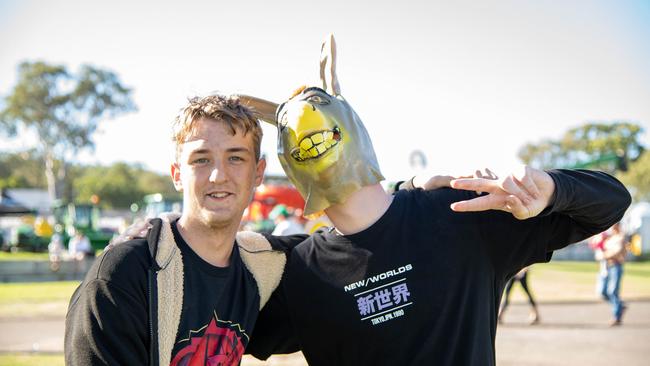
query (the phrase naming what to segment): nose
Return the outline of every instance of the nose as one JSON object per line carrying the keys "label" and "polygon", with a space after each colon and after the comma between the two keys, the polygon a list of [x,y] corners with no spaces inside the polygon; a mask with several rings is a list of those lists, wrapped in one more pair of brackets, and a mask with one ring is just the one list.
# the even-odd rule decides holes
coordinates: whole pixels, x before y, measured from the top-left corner
{"label": "nose", "polygon": [[212,168],[211,173],[210,171],[209,181],[213,183],[217,183],[226,181],[227,179],[227,175],[225,170],[223,164],[216,163]]}

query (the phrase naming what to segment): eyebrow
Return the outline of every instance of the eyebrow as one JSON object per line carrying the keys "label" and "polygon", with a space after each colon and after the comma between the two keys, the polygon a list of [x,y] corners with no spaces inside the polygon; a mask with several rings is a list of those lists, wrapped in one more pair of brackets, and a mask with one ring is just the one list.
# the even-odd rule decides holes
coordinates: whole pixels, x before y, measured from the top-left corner
{"label": "eyebrow", "polygon": [[327,95],[330,96],[326,91],[321,88],[317,87],[310,87],[303,90],[301,94],[304,94],[310,91],[318,91]]}
{"label": "eyebrow", "polygon": [[207,149],[196,149],[198,150],[193,150],[189,152],[190,156],[192,154],[204,154],[209,153],[209,150]]}
{"label": "eyebrow", "polygon": [[251,150],[245,147],[234,147],[226,149],[227,152],[234,153],[239,152],[252,153]]}
{"label": "eyebrow", "polygon": [[[252,153],[251,150],[245,147],[234,147],[226,149],[226,152],[231,153],[245,152],[246,153]],[[207,154],[211,153],[209,149],[198,149],[190,152],[189,155]]]}

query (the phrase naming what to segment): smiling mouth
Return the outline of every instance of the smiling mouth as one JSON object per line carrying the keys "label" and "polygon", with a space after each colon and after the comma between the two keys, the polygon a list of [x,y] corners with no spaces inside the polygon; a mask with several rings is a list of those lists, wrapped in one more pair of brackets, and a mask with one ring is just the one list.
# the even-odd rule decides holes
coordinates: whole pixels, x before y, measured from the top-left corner
{"label": "smiling mouth", "polygon": [[324,130],[313,133],[305,137],[299,142],[299,146],[292,149],[290,154],[293,159],[299,162],[303,162],[312,159],[316,159],[324,155],[328,151],[330,150],[340,142],[341,138],[341,130],[337,127],[335,127],[331,130]]}
{"label": "smiling mouth", "polygon": [[212,198],[221,199],[229,196],[230,194],[231,193],[223,192],[218,192],[216,193],[212,193],[207,195]]}

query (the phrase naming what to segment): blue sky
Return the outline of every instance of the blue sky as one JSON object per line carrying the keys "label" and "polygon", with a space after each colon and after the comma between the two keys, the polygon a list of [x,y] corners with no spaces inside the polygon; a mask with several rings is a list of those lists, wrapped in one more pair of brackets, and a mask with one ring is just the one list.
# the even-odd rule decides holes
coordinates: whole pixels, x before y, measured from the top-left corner
{"label": "blue sky", "polygon": [[[327,33],[335,33],[339,48],[338,71],[343,93],[364,121],[370,133],[384,174],[390,179],[407,177],[415,171],[408,163],[411,151],[422,150],[428,161],[427,171],[443,173],[461,173],[489,165],[502,174],[518,163],[516,153],[524,143],[559,137],[564,131],[589,121],[627,120],[641,124],[646,130],[644,141],[650,145],[650,1],[505,1],[471,2],[372,1],[361,5],[346,1],[311,2],[297,1],[200,2],[68,1],[0,1],[0,95],[5,95],[14,84],[17,64],[23,60],[40,59],[74,68],[85,62],[117,71],[124,83],[134,88],[139,111],[102,124],[95,152],[81,154],[79,160],[86,163],[139,162],[156,171],[167,173],[172,154],[168,139],[171,119],[187,97],[212,91],[247,93],[282,102],[296,87],[317,82],[320,43]],[[263,149],[269,157],[269,171],[281,171],[275,155],[275,130],[266,126]],[[0,139],[2,150],[27,148],[34,144],[34,138],[24,133],[18,139]]]}

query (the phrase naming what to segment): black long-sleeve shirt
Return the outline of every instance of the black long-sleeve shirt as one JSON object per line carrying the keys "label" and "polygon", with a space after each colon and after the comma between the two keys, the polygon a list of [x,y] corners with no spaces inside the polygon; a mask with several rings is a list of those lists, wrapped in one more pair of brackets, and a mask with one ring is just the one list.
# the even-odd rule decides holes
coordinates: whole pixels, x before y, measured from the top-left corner
{"label": "black long-sleeve shirt", "polygon": [[621,183],[605,173],[579,170],[556,170],[549,172],[556,185],[553,204],[536,217],[520,221],[508,213],[497,211],[462,213],[450,211],[451,203],[476,197],[476,193],[449,189],[398,192],[386,213],[368,229],[352,235],[341,236],[332,231],[317,233],[291,251],[282,283],[260,314],[247,351],[260,358],[301,349],[310,365],[495,365],[494,345],[498,307],[506,280],[528,264],[549,261],[553,251],[602,231],[621,219],[630,202],[630,195]]}

